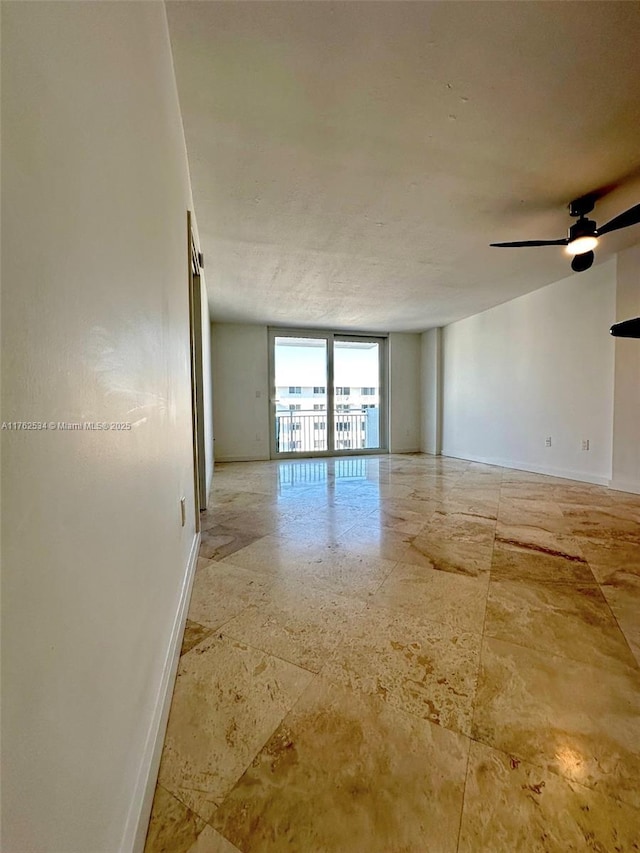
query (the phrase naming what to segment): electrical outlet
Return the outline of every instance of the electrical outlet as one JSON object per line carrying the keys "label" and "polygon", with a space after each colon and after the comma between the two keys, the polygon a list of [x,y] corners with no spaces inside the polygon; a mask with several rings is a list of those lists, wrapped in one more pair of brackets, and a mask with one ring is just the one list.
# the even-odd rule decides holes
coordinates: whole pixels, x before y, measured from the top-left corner
{"label": "electrical outlet", "polygon": [[549,447],[552,445],[552,441],[551,436],[547,436],[545,440],[545,446]]}
{"label": "electrical outlet", "polygon": [[589,443],[589,439],[583,439],[581,445],[582,452],[583,451],[589,451],[590,447]]}
{"label": "electrical outlet", "polygon": [[183,528],[186,523],[186,498],[182,497],[180,500],[181,525]]}

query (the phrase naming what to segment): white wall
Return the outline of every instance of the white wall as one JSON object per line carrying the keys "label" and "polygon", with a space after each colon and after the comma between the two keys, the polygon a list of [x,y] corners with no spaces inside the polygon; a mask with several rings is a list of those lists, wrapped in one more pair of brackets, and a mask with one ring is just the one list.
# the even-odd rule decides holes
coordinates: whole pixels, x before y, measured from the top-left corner
{"label": "white wall", "polygon": [[421,451],[437,456],[441,451],[442,403],[442,328],[435,328],[422,333],[421,339]]}
{"label": "white wall", "polygon": [[[130,848],[140,814],[158,717],[190,554],[195,543],[191,430],[186,212],[191,203],[185,150],[163,3],[2,3],[2,245],[3,418],[8,421],[133,422],[132,431],[2,431],[2,605],[3,793],[2,849],[8,853],[109,853]],[[186,495],[188,526],[180,528],[179,499]]]}
{"label": "white wall", "polygon": [[389,450],[396,453],[420,451],[421,443],[421,390],[420,386],[421,362],[421,335],[409,333],[390,333],[389,338]]}
{"label": "white wall", "polygon": [[[614,346],[608,330],[615,316],[616,262],[614,258],[581,274],[576,274],[544,288],[444,328],[444,371],[443,454],[606,484],[611,476]],[[581,439],[590,439],[590,451],[581,451]],[[552,447],[545,447],[545,437],[552,437]]]}
{"label": "white wall", "polygon": [[[615,342],[615,385],[613,439],[613,474],[611,484],[613,488],[640,493],[640,340],[617,338]],[[616,319],[620,321],[640,316],[640,246],[636,246],[618,254],[617,279]]]}
{"label": "white wall", "polygon": [[[268,330],[266,326],[214,323],[212,327],[213,408],[214,414],[215,459],[221,461],[269,459],[269,405]],[[389,336],[390,416],[389,445],[392,452],[414,452],[420,449],[421,418],[420,405],[421,336],[417,334],[393,333]]]}
{"label": "white wall", "polygon": [[269,433],[269,399],[268,332],[266,326],[213,323],[212,328],[212,349],[215,456],[218,461],[246,460],[265,460],[270,458]]}

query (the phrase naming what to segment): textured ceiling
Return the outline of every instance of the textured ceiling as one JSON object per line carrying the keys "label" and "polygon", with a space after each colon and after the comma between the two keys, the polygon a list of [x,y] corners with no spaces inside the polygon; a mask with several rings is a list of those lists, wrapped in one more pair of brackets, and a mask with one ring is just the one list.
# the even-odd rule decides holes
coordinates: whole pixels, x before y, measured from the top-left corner
{"label": "textured ceiling", "polygon": [[[571,274],[562,248],[490,249],[489,241],[563,237],[570,222],[565,204],[588,191],[606,190],[594,213],[600,224],[640,199],[640,2],[190,2],[166,3],[197,216],[214,320],[371,330],[421,330],[465,317]],[[640,239],[640,226],[603,238],[597,259]]]}

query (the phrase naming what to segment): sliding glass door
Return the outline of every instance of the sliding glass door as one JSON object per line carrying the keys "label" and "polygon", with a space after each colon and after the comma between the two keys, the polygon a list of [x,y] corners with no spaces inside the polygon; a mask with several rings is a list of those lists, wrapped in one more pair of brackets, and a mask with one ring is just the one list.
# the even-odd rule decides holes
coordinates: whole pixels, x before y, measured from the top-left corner
{"label": "sliding glass door", "polygon": [[336,335],[333,344],[334,387],[333,408],[335,429],[334,450],[350,450],[381,449],[380,420],[380,402],[381,398],[380,375],[380,362],[381,342],[376,340],[360,340]]}
{"label": "sliding glass door", "polygon": [[380,337],[347,335],[328,332],[270,330],[271,407],[271,453],[273,458],[296,455],[308,456],[374,452],[386,449],[386,424],[385,339]]}
{"label": "sliding glass door", "polygon": [[276,454],[320,452],[328,450],[328,398],[327,341],[319,337],[305,337],[278,335],[273,340],[273,360],[275,371],[275,396],[272,407],[275,418],[272,423]]}

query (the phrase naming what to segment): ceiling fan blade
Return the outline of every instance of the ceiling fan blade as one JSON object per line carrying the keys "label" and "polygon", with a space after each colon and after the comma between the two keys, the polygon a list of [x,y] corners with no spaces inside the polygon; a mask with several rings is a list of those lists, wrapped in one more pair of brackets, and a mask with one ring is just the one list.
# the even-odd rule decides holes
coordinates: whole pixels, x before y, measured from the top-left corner
{"label": "ceiling fan blade", "polygon": [[638,204],[624,212],[597,229],[598,236],[640,223],[640,204]]}
{"label": "ceiling fan blade", "polygon": [[544,240],[522,241],[489,244],[493,247],[523,247],[561,245],[568,245],[568,239],[566,238],[555,240]]}
{"label": "ceiling fan blade", "polygon": [[572,270],[579,272],[585,271],[591,267],[594,261],[595,257],[593,250],[585,253],[575,255],[572,260],[571,265]]}
{"label": "ceiling fan blade", "polygon": [[619,322],[613,325],[610,329],[610,333],[615,336],[630,338],[640,338],[640,317],[639,317]]}

